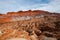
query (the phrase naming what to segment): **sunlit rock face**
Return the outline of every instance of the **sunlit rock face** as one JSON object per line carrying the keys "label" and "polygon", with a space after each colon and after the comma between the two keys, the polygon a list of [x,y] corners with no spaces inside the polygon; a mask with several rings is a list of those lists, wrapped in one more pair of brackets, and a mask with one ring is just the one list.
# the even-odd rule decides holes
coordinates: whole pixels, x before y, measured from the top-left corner
{"label": "sunlit rock face", "polygon": [[12,21],[16,21],[23,20],[29,20],[33,17],[29,16],[25,16],[21,17],[20,16],[18,17],[12,17]]}
{"label": "sunlit rock face", "polygon": [[60,15],[59,17],[60,14],[58,13],[51,13],[46,11],[36,10],[32,11],[30,10],[28,11],[23,11],[13,12],[9,12],[6,14],[0,14],[0,40],[56,40],[60,38]]}

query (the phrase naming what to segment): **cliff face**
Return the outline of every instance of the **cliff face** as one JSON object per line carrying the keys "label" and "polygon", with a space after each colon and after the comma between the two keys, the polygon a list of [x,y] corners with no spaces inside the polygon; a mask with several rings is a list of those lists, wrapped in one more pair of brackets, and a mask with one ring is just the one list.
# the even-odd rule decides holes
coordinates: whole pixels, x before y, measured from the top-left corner
{"label": "cliff face", "polygon": [[31,10],[27,11],[23,11],[13,12],[9,12],[6,14],[0,14],[0,40],[48,40],[46,39],[51,40],[56,40],[60,38],[60,15],[59,17],[60,14],[56,13],[51,13],[46,11],[36,10],[32,11]]}

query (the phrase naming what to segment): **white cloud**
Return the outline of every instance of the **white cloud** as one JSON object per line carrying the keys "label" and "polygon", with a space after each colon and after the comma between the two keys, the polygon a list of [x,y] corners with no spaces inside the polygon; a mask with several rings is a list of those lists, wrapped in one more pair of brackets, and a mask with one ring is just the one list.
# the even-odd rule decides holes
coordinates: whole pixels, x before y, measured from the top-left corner
{"label": "white cloud", "polygon": [[[4,1],[4,0],[0,0],[0,13],[5,13],[10,11],[29,10],[30,9],[34,10],[34,9],[36,10],[36,9],[39,9],[39,10],[46,10],[46,11],[50,11],[50,12],[59,12],[60,13],[60,0],[50,0],[50,2],[49,3],[42,3],[42,4],[41,3],[35,3],[35,4],[34,3],[32,4],[31,2],[28,2],[26,1],[26,2],[24,2],[25,0],[6,0]],[[29,6],[29,3],[31,3]],[[36,0],[35,1],[36,2]],[[38,0],[39,1],[39,0]],[[40,0],[41,1],[41,0]],[[27,3],[26,2],[27,2]]]}
{"label": "white cloud", "polygon": [[60,0],[53,0],[45,6],[36,8],[37,9],[45,10],[48,11],[52,12],[56,12],[60,13]]}
{"label": "white cloud", "polygon": [[60,13],[60,0],[51,0],[51,2],[47,4],[37,4],[25,7],[22,7],[22,11],[23,9],[26,10],[30,10],[28,9],[37,10],[35,9],[39,10],[43,10],[51,12],[56,12]]}

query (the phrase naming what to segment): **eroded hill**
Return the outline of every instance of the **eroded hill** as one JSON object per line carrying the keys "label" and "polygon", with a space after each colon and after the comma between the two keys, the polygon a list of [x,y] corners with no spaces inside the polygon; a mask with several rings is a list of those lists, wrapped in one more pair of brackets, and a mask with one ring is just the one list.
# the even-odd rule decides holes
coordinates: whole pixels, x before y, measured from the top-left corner
{"label": "eroded hill", "polygon": [[33,11],[29,10],[30,11],[25,11],[13,12],[9,12],[6,14],[0,14],[0,40],[60,40],[60,15],[59,17],[60,14],[58,13],[51,13],[46,11],[36,10]]}

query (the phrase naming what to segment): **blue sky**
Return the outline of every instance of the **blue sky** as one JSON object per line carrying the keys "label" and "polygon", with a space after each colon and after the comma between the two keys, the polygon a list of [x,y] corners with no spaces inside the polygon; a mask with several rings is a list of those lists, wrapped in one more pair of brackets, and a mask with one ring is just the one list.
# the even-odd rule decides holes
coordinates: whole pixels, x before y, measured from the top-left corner
{"label": "blue sky", "polygon": [[0,13],[5,13],[14,11],[27,10],[43,10],[53,12],[60,12],[60,0],[0,0]]}

